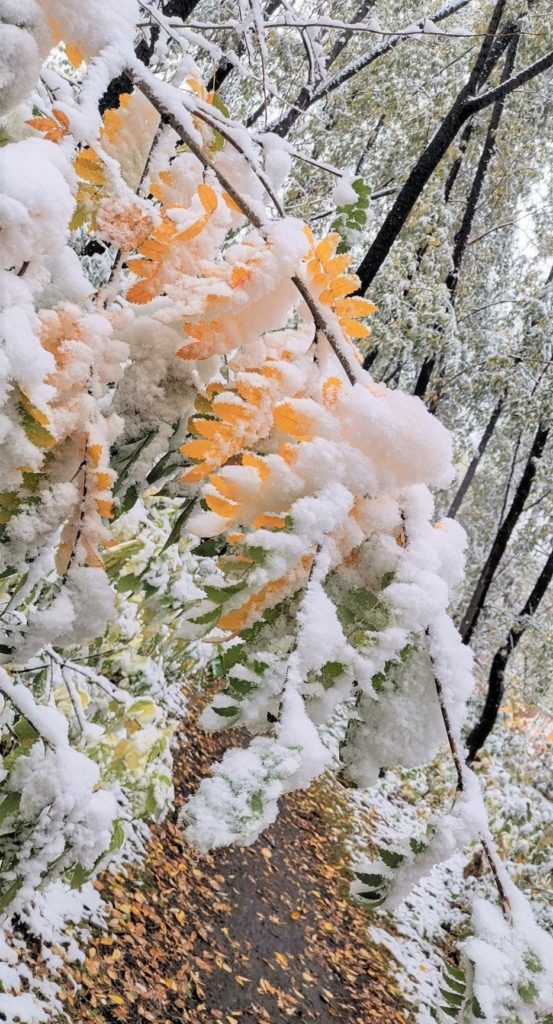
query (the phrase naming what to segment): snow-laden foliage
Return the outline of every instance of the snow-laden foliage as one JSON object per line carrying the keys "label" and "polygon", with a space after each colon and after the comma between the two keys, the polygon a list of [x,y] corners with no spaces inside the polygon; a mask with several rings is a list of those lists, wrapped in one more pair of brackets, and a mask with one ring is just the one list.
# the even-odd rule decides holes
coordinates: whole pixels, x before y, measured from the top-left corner
{"label": "snow-laden foliage", "polygon": [[[151,70],[133,51],[138,22],[147,4],[5,2],[6,70],[0,93],[3,114],[1,288],[4,343],[1,355],[1,709],[0,908],[5,921],[22,920],[48,942],[47,903],[82,887],[115,857],[132,856],[143,836],[141,820],[161,816],[171,802],[170,749],[185,671],[202,666],[221,685],[202,718],[206,729],[244,726],[253,738],[247,748],[232,747],[181,812],[186,835],[201,848],[253,841],[277,814],[281,794],[309,785],[332,761],[324,733],[339,708],[347,722],[339,756],[339,771],[359,787],[371,785],[385,765],[424,765],[448,742],[458,769],[457,799],[425,838],[367,873],[377,900],[398,900],[433,863],[480,837],[498,879],[503,911],[475,907],[475,937],[465,947],[467,985],[485,1020],[495,1021],[500,1004],[527,1021],[548,1006],[543,985],[526,981],[538,926],[518,927],[518,901],[497,860],[475,776],[463,768],[462,728],[472,687],[471,656],[448,615],[452,594],[463,578],[464,531],[452,520],[435,516],[432,491],[446,486],[453,476],[450,435],[419,399],[375,381],[362,366],[355,340],[368,338],[375,304],[360,296],[347,249],[353,225],[365,224],[367,190],[345,173],[333,195],[336,231],[318,233],[283,208],[282,187],[290,167],[290,151],[272,132],[260,138],[232,119],[187,49]],[[521,962],[514,985],[528,1012],[512,1002],[510,974],[504,995],[489,994],[490,949],[510,943]],[[41,1020],[32,986],[21,995],[24,966],[5,975],[0,1012]],[[102,101],[117,75],[127,84],[115,107]],[[91,240],[105,257],[90,267]],[[166,48],[173,31],[160,14]]]}

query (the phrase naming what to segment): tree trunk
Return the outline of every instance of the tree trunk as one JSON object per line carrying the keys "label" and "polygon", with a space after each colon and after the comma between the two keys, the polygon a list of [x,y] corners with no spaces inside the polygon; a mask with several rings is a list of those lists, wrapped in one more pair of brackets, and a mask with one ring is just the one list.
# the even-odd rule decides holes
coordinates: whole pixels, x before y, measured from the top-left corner
{"label": "tree trunk", "polygon": [[502,410],[505,397],[505,392],[499,399],[491,415],[480,441],[476,452],[471,461],[447,512],[447,517],[451,518],[455,518],[461,505],[467,491],[475,475],[480,462],[493,433]]}
{"label": "tree trunk", "polygon": [[[470,235],[475,214],[482,190],[486,175],[496,147],[496,138],[504,107],[505,99],[501,98],[494,105],[485,139],[465,208],[464,215],[460,226],[455,236],[452,257],[453,267],[446,281],[446,285],[452,298],[454,298],[458,282],[460,269]],[[502,82],[506,81],[513,73],[520,37],[518,33],[512,39],[508,48],[501,78]]]}
{"label": "tree trunk", "polygon": [[552,550],[516,622],[510,629],[505,642],[496,653],[491,666],[485,703],[480,718],[468,735],[466,745],[468,750],[467,763],[472,763],[494,727],[505,689],[505,672],[509,658],[516,648],[547,590],[553,577],[553,550]]}
{"label": "tree trunk", "polygon": [[536,472],[536,463],[541,458],[548,438],[549,428],[540,423],[527,459],[526,465],[507,515],[499,527],[486,562],[483,567],[460,626],[460,631],[464,644],[469,643],[478,622],[485,603],[486,597],[498,567],[514,529],[519,520],[531,489]]}

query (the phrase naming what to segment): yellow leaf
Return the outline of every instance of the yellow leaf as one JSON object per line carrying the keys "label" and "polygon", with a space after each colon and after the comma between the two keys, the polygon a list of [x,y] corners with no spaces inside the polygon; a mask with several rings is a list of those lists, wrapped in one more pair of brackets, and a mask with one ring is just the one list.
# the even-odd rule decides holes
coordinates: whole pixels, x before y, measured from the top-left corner
{"label": "yellow leaf", "polygon": [[277,429],[289,434],[298,440],[303,441],[307,441],[311,439],[313,435],[311,425],[306,417],[291,406],[287,404],[283,404],[276,407],[273,411],[273,420]]}
{"label": "yellow leaf", "polygon": [[197,190],[200,201],[206,213],[213,214],[216,210],[218,201],[215,191],[208,185],[204,183],[200,183]]}
{"label": "yellow leaf", "polygon": [[52,111],[57,120],[64,128],[69,129],[69,120],[67,116],[64,112],[57,108],[53,108]]}
{"label": "yellow leaf", "polygon": [[275,952],[274,955],[275,959],[279,964],[281,966],[286,969],[288,968],[288,961],[286,955],[279,952]]}
{"label": "yellow leaf", "polygon": [[103,185],[105,182],[105,175],[104,166],[95,152],[90,149],[86,149],[79,152],[74,159],[74,168],[79,177],[94,184]]}
{"label": "yellow leaf", "polygon": [[361,339],[370,336],[371,331],[367,326],[355,320],[349,319],[341,319],[340,324],[345,334],[352,338],[357,338]]}
{"label": "yellow leaf", "polygon": [[341,296],[346,296],[357,290],[360,284],[360,281],[357,275],[351,274],[347,275],[342,275],[330,284],[330,290],[335,300],[336,299]]}
{"label": "yellow leaf", "polygon": [[323,239],[315,246],[314,255],[318,260],[324,264],[333,256],[340,241],[340,235],[337,233],[331,233]]}
{"label": "yellow leaf", "polygon": [[349,266],[352,258],[350,254],[338,254],[330,258],[325,265],[325,269],[329,277],[333,279],[344,272]]}
{"label": "yellow leaf", "polygon": [[338,299],[335,304],[336,311],[339,316],[352,317],[362,317],[370,315],[377,311],[377,307],[371,302],[358,296],[353,297]]}
{"label": "yellow leaf", "polygon": [[46,414],[32,403],[24,392],[20,390],[19,395],[21,404],[27,413],[38,423],[44,426],[48,424],[49,420]]}
{"label": "yellow leaf", "polygon": [[303,231],[307,238],[311,246],[315,246],[315,238],[312,231],[308,225],[304,224],[303,227]]}

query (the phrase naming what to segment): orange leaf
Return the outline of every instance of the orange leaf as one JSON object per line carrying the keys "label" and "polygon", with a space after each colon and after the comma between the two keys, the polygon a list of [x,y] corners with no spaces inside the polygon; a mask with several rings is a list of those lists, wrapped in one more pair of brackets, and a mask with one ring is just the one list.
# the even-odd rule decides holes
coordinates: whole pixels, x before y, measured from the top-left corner
{"label": "orange leaf", "polygon": [[64,112],[57,108],[53,108],[52,111],[57,120],[64,128],[69,129],[70,125],[69,120],[67,116]]}
{"label": "orange leaf", "polygon": [[200,234],[209,219],[205,214],[203,217],[189,225],[189,227],[176,235],[174,241],[177,242],[184,242],[190,240]]}
{"label": "orange leaf", "polygon": [[36,130],[41,131],[48,131],[58,129],[58,126],[55,121],[48,117],[39,116],[29,119],[25,123]]}
{"label": "orange leaf", "polygon": [[233,438],[234,432],[231,426],[219,421],[203,419],[193,419],[192,424],[194,431],[204,437],[218,441],[225,440],[229,441]]}
{"label": "orange leaf", "polygon": [[322,395],[324,404],[328,407],[332,407],[336,405],[343,385],[341,380],[335,376],[330,376],[324,382],[322,388]]}
{"label": "orange leaf", "polygon": [[340,324],[345,334],[352,338],[356,338],[361,339],[370,336],[371,332],[369,328],[365,325],[355,320],[345,318],[340,320]]}
{"label": "orange leaf", "polygon": [[151,277],[155,271],[155,268],[149,260],[145,259],[129,259],[127,262],[127,268],[137,276],[145,277]]}
{"label": "orange leaf", "polygon": [[74,68],[78,68],[82,63],[84,58],[81,50],[78,45],[66,42],[65,46],[67,57]]}
{"label": "orange leaf", "polygon": [[236,288],[247,281],[252,277],[253,271],[243,267],[234,267],[232,271],[230,282],[232,288]]}
{"label": "orange leaf", "polygon": [[209,508],[218,515],[224,518],[231,518],[239,510],[240,506],[233,502],[228,501],[221,497],[208,492],[204,494],[204,499]]}
{"label": "orange leaf", "polygon": [[129,288],[126,294],[127,301],[139,304],[143,304],[151,300],[155,294],[155,287],[152,287],[151,279],[146,279],[137,282]]}
{"label": "orange leaf", "polygon": [[238,393],[245,401],[254,405],[259,406],[263,397],[263,391],[260,387],[250,384],[242,380],[237,380],[235,386]]}
{"label": "orange leaf", "polygon": [[103,450],[103,446],[98,443],[93,443],[88,445],[87,450],[88,457],[93,466],[96,468],[98,467],[100,458]]}
{"label": "orange leaf", "polygon": [[216,210],[218,201],[215,191],[208,185],[204,183],[200,183],[197,190],[200,201],[206,213],[213,214]]}
{"label": "orange leaf", "polygon": [[138,251],[141,255],[153,260],[158,261],[165,257],[169,248],[163,243],[154,239],[148,239],[139,246]]}
{"label": "orange leaf", "polygon": [[220,401],[213,404],[213,411],[223,420],[230,423],[245,423],[252,418],[252,413],[245,405]]}
{"label": "orange leaf", "polygon": [[184,443],[180,449],[185,456],[192,459],[204,459],[212,456],[214,449],[213,445],[209,441],[202,439],[197,439]]}
{"label": "orange leaf", "polygon": [[266,480],[270,475],[270,470],[263,459],[259,456],[249,452],[245,452],[242,457],[242,465],[254,468],[258,473],[262,480]]}
{"label": "orange leaf", "polygon": [[113,510],[113,501],[110,499],[102,499],[96,498],[95,503],[97,512],[103,517],[110,518],[112,514]]}
{"label": "orange leaf", "polygon": [[241,492],[240,486],[237,482],[230,479],[219,474],[212,474],[209,478],[210,483],[219,491],[222,496],[231,500],[236,501],[240,498]]}
{"label": "orange leaf", "polygon": [[254,517],[252,521],[252,526],[256,529],[272,529],[279,530],[284,529],[286,524],[285,517],[275,514],[263,513]]}
{"label": "orange leaf", "polygon": [[98,491],[103,491],[109,489],[111,486],[113,481],[113,477],[111,473],[105,471],[103,472],[97,472],[95,475],[95,485]]}
{"label": "orange leaf", "polygon": [[190,467],[183,473],[180,479],[181,483],[197,483],[208,475],[210,471],[210,467],[203,464],[199,464]]}
{"label": "orange leaf", "polygon": [[235,212],[242,213],[242,211],[240,207],[228,192],[223,192],[222,197],[228,208]]}

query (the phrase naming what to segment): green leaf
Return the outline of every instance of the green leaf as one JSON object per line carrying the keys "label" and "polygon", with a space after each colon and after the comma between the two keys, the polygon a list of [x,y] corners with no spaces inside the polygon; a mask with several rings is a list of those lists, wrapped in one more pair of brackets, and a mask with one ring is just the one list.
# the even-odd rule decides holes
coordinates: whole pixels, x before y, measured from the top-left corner
{"label": "green leaf", "polygon": [[0,805],[0,822],[4,821],[9,815],[16,813],[19,807],[21,797],[21,793],[11,792],[13,793],[8,793]]}
{"label": "green leaf", "polygon": [[249,695],[255,688],[255,684],[246,680],[233,677],[228,680],[228,686],[235,694],[241,697]]}
{"label": "green leaf", "polygon": [[111,838],[109,848],[108,847],[109,852],[115,852],[123,846],[125,839],[125,832],[124,827],[120,819],[115,819],[113,825]]}
{"label": "green leaf", "polygon": [[395,571],[389,571],[384,573],[381,580],[381,586],[383,590],[390,585],[394,580],[396,576]]}
{"label": "green leaf", "polygon": [[356,876],[362,883],[375,889],[388,883],[389,879],[384,878],[384,876],[377,874],[361,872],[355,872]]}
{"label": "green leaf", "polygon": [[396,851],[392,850],[380,849],[379,852],[380,859],[389,867],[393,869],[397,868],[404,860],[404,855]]}
{"label": "green leaf", "polygon": [[74,866],[69,877],[69,884],[71,889],[76,890],[80,889],[89,879],[91,874],[91,870],[85,868],[81,863],[77,862]]}
{"label": "green leaf", "polygon": [[13,727],[13,731],[22,744],[27,745],[34,743],[38,738],[38,732],[27,719],[21,717]]}
{"label": "green leaf", "polygon": [[178,542],[181,536],[182,530],[193,510],[196,501],[195,497],[184,502],[167,539],[161,550],[161,553],[165,552],[169,547]]}
{"label": "green leaf", "polygon": [[211,601],[219,605],[224,603],[244,589],[247,585],[245,581],[240,582],[235,584],[220,588],[208,585],[204,585],[203,588],[207,598]]}
{"label": "green leaf", "polygon": [[229,111],[221,97],[219,93],[215,92],[212,97],[212,105],[218,110],[226,117],[230,117]]}
{"label": "green leaf", "polygon": [[539,993],[536,985],[531,981],[518,986],[517,990],[518,994],[524,1003],[528,1005],[532,1004],[536,999]]}
{"label": "green leaf", "polygon": [[208,612],[199,616],[199,617],[190,620],[192,623],[202,625],[208,625],[213,624],[219,619],[220,615],[220,609],[217,607]]}
{"label": "green leaf", "polygon": [[423,853],[428,847],[427,842],[411,837],[409,840],[409,845],[413,853],[417,855]]}
{"label": "green leaf", "polygon": [[239,708],[236,706],[230,706],[222,706],[212,707],[212,710],[217,714],[222,717],[233,717],[239,713]]}
{"label": "green leaf", "polygon": [[69,224],[69,230],[76,230],[82,226],[88,219],[88,212],[86,204],[78,203]]}
{"label": "green leaf", "polygon": [[342,674],[345,668],[345,667],[341,662],[327,662],[323,667],[321,674],[321,681],[324,688],[327,689],[331,688],[336,678]]}
{"label": "green leaf", "polygon": [[0,894],[0,912],[3,912],[9,905],[15,897],[23,884],[23,878],[18,878],[10,884],[6,890]]}
{"label": "green leaf", "polygon": [[267,557],[267,550],[261,547],[251,545],[253,546],[244,546],[243,550],[244,554],[252,560],[256,565],[262,565],[265,561]]}
{"label": "green leaf", "polygon": [[257,814],[262,814],[264,807],[263,796],[262,791],[257,791],[252,795],[250,803],[253,811]]}
{"label": "green leaf", "polygon": [[447,1004],[454,1007],[461,1008],[463,1004],[464,1000],[464,993],[459,993],[450,991],[444,988],[440,988],[440,992]]}
{"label": "green leaf", "polygon": [[138,593],[142,588],[142,582],[140,578],[134,574],[127,574],[120,577],[116,583],[116,590],[120,593]]}
{"label": "green leaf", "polygon": [[386,895],[382,895],[381,891],[369,891],[356,894],[356,895],[368,904],[370,909],[375,909],[384,904],[386,900]]}
{"label": "green leaf", "polygon": [[543,963],[534,951],[528,950],[524,956],[523,960],[525,965],[531,972],[536,973],[542,972],[544,968]]}
{"label": "green leaf", "polygon": [[220,537],[209,538],[202,541],[195,547],[192,550],[192,554],[199,556],[210,557],[214,557],[221,554],[226,549],[226,542]]}
{"label": "green leaf", "polygon": [[455,979],[459,981],[465,981],[465,974],[464,970],[451,963],[449,961],[445,963],[445,970]]}

